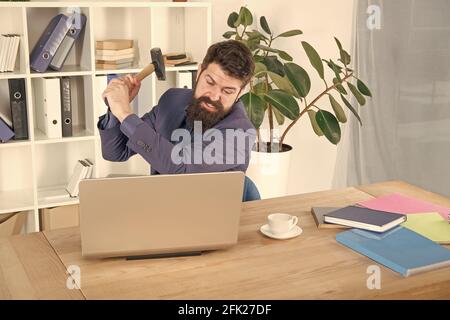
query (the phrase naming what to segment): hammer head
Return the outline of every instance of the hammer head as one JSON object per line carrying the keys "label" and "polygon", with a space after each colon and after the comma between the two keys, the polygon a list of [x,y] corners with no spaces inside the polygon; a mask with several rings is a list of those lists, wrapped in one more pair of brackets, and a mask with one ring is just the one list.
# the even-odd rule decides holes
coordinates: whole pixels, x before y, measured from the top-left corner
{"label": "hammer head", "polygon": [[155,68],[155,72],[158,79],[159,80],[165,80],[166,78],[165,65],[162,53],[160,48],[153,48],[152,50],[151,48],[151,53],[152,63],[154,64]]}

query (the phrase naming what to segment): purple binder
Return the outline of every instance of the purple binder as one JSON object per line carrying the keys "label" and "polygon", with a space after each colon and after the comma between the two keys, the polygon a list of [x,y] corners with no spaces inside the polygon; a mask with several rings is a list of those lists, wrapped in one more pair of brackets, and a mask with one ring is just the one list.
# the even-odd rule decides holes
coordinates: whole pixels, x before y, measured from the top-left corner
{"label": "purple binder", "polygon": [[52,59],[71,26],[68,22],[68,17],[63,14],[59,14],[52,19],[47,27],[34,47],[32,52],[30,56],[30,67],[34,70],[38,72],[45,72],[52,60]]}
{"label": "purple binder", "polygon": [[67,33],[57,50],[50,64],[50,68],[57,71],[61,70],[68,55],[75,42],[81,33],[85,26],[87,20],[86,15],[75,12],[68,18],[67,23],[71,26]]}
{"label": "purple binder", "polygon": [[6,142],[11,139],[14,135],[14,133],[11,129],[1,117],[0,120],[0,141],[2,142]]}

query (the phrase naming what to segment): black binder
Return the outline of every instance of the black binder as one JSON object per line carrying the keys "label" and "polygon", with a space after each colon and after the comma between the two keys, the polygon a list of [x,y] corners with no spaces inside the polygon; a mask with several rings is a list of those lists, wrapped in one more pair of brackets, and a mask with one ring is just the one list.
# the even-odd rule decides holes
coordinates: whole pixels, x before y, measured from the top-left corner
{"label": "black binder", "polygon": [[14,139],[17,140],[25,140],[29,138],[28,131],[28,126],[27,107],[25,85],[25,79],[8,79],[9,90],[10,96],[10,103],[12,120],[13,130],[15,134]]}
{"label": "black binder", "polygon": [[192,78],[192,88],[195,93],[196,86],[197,70],[191,70]]}
{"label": "black binder", "polygon": [[70,137],[73,135],[72,126],[72,113],[71,96],[71,92],[70,77],[62,77],[60,83],[61,95],[60,93],[61,99],[61,112],[62,134],[63,137]]}

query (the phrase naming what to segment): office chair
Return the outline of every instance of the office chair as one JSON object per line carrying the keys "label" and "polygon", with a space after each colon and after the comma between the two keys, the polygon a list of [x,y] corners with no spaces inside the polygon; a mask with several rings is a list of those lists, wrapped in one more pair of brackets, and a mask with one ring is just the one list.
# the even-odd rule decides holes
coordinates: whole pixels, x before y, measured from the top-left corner
{"label": "office chair", "polygon": [[249,177],[245,176],[244,187],[243,197],[242,201],[244,202],[257,200],[261,200],[261,197],[256,185]]}

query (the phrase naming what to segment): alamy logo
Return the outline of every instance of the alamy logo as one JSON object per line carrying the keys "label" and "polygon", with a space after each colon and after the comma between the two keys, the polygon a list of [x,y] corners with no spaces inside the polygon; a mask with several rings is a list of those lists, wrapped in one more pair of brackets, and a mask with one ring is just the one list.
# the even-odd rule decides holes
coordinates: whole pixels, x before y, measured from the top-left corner
{"label": "alamy logo", "polygon": [[67,268],[67,272],[69,275],[66,281],[66,285],[69,290],[77,289],[81,289],[81,270],[79,266],[75,265],[71,265]]}
{"label": "alamy logo", "polygon": [[370,290],[377,289],[377,290],[381,289],[381,271],[379,266],[375,265],[369,265],[366,272],[369,276],[367,279],[366,284],[368,289]]}
{"label": "alamy logo", "polygon": [[381,8],[377,5],[369,5],[366,12],[369,16],[367,19],[366,24],[368,29],[371,30],[377,30],[381,29]]}
{"label": "alamy logo", "polygon": [[71,18],[68,19],[68,21],[71,25],[72,26],[77,29],[81,29],[82,24],[81,21],[81,11],[80,7],[68,7],[66,10],[67,14],[71,15]]}
{"label": "alamy logo", "polygon": [[201,121],[195,121],[194,126],[193,135],[186,129],[181,128],[173,131],[171,137],[171,141],[176,143],[171,153],[171,159],[173,164],[205,164],[209,165],[214,164],[245,164],[249,153],[253,146],[256,134],[256,130],[252,129],[245,130],[239,129],[230,129],[220,130],[212,128],[207,130],[203,133]]}

